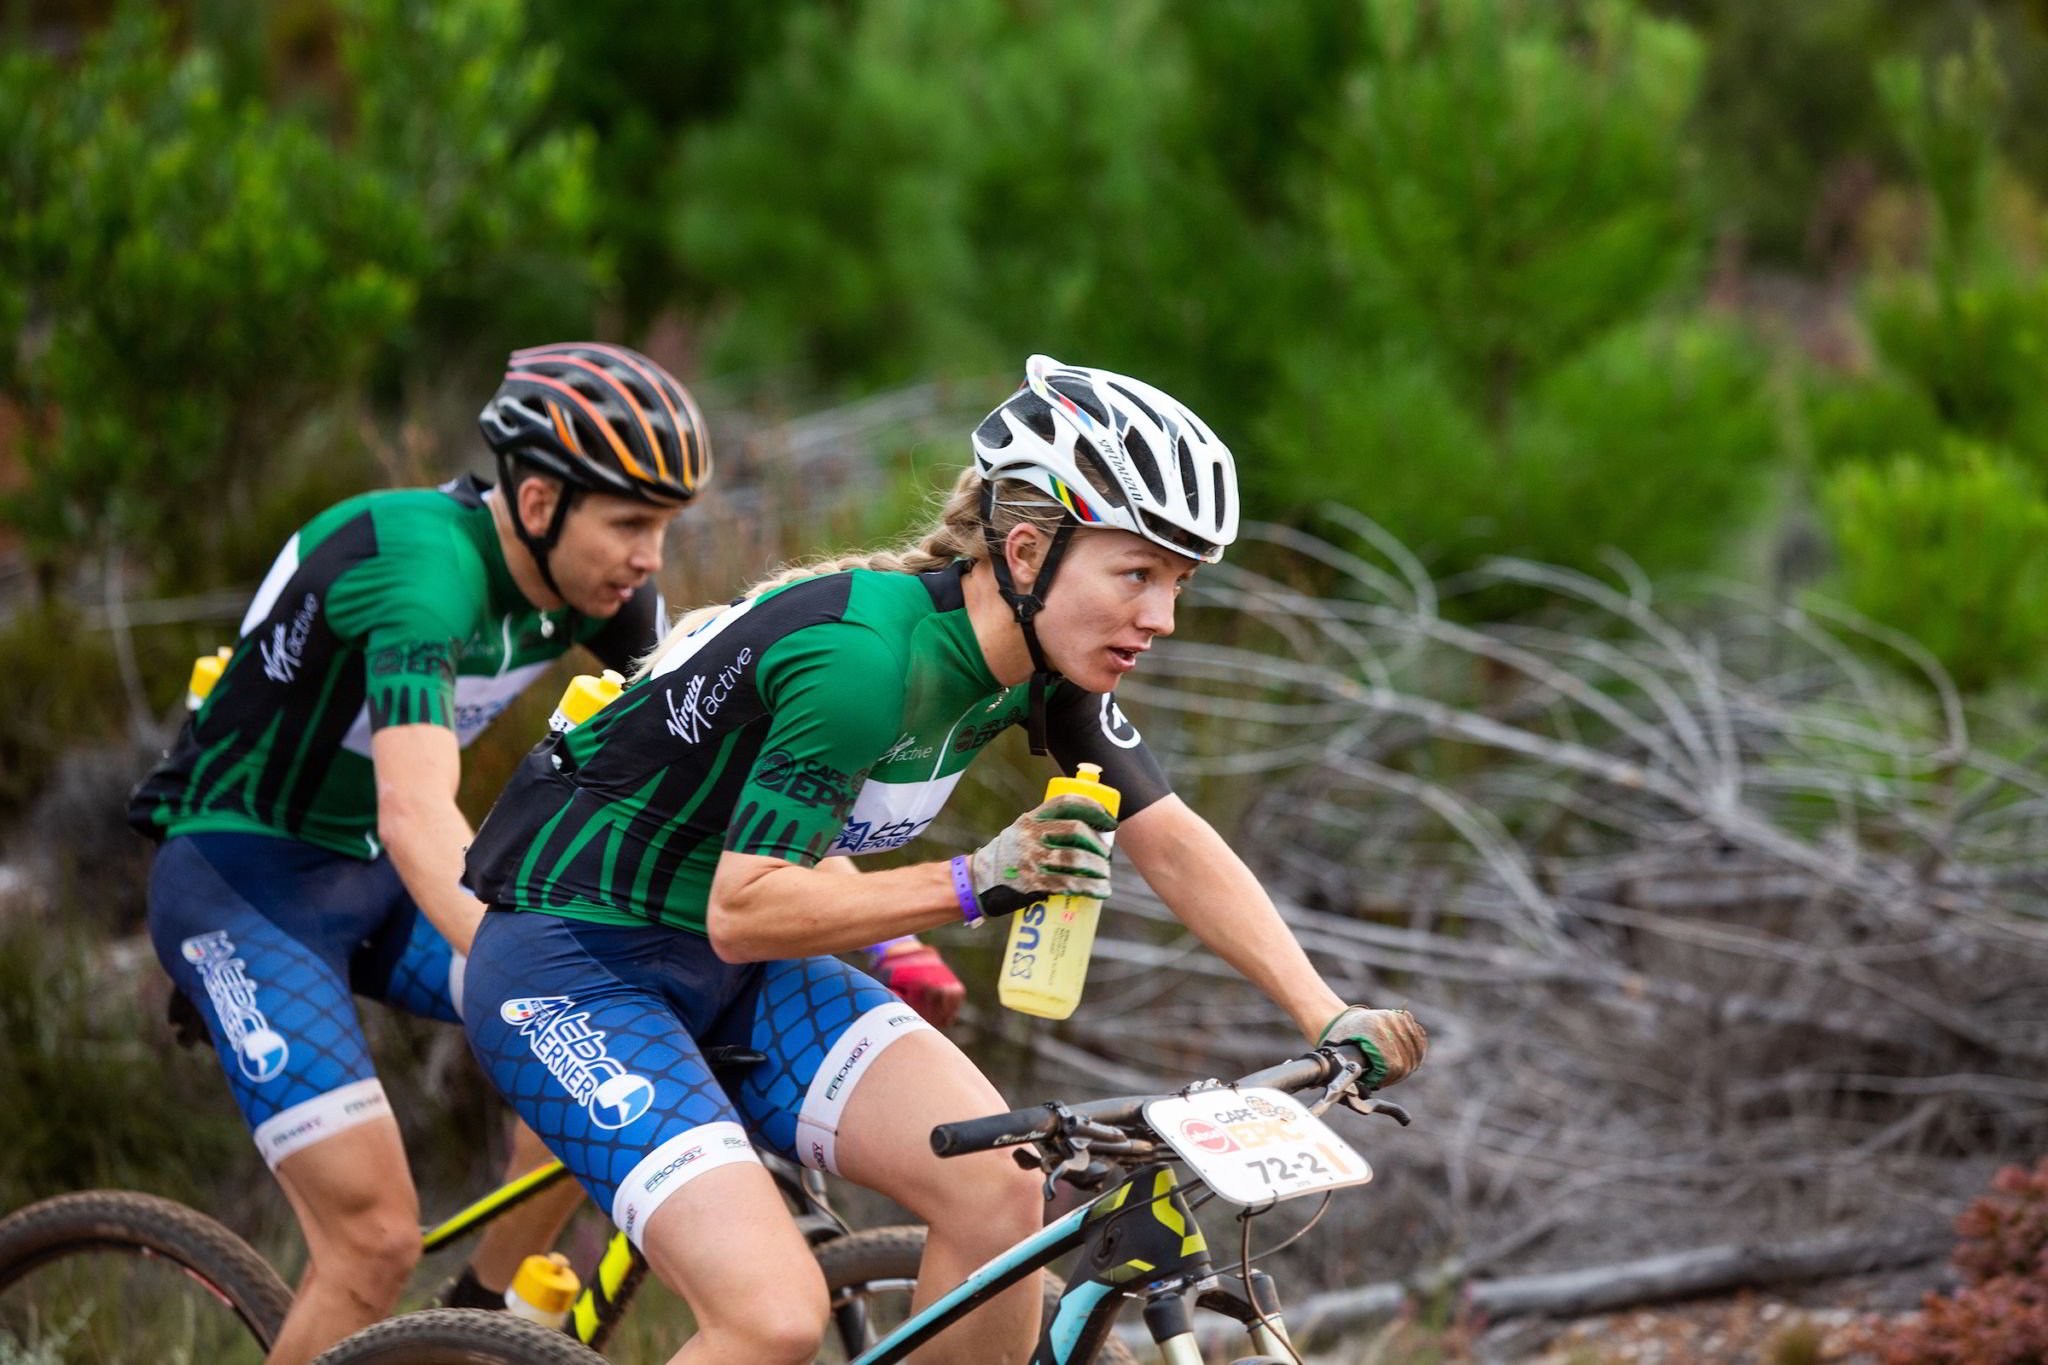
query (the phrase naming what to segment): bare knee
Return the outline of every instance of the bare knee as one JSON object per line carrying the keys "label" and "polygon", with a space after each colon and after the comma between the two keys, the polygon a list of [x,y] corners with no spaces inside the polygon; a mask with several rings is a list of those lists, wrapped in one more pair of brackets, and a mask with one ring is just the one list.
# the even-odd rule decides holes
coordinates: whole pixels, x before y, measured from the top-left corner
{"label": "bare knee", "polygon": [[395,1300],[421,1258],[421,1236],[418,1224],[399,1210],[377,1208],[355,1211],[329,1223],[323,1246],[313,1248],[314,1269],[324,1277],[342,1275],[372,1305]]}
{"label": "bare knee", "polygon": [[709,1337],[734,1356],[767,1365],[807,1365],[816,1358],[829,1316],[827,1299],[821,1279],[815,1286],[785,1287],[757,1302],[721,1305],[726,1310],[711,1321],[700,1321],[699,1341]]}
{"label": "bare knee", "polygon": [[1045,1208],[1040,1178],[1004,1158],[984,1163],[972,1178],[947,1191],[945,1199],[931,1208],[926,1218],[934,1235],[956,1245],[982,1247],[990,1256],[1039,1230],[1043,1223]]}

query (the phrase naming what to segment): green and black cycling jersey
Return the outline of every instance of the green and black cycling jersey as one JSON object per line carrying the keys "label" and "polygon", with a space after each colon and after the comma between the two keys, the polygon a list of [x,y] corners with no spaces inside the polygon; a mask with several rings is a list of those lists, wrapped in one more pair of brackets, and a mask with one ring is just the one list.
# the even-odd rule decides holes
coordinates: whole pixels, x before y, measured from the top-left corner
{"label": "green and black cycling jersey", "polygon": [[130,804],[130,822],[153,836],[232,831],[283,835],[366,860],[379,854],[370,735],[387,726],[424,722],[451,728],[465,745],[573,643],[585,643],[606,666],[626,670],[657,641],[661,627],[660,596],[650,583],[608,620],[593,620],[565,608],[542,613],[524,597],[504,561],[484,482],[465,476],[436,488],[377,492],[344,501],[313,519],[286,544],[258,590],[221,678],[164,760],[138,788]]}
{"label": "green and black cycling jersey", "polygon": [[[702,934],[715,864],[727,849],[801,863],[899,848],[931,823],[975,754],[1026,716],[1028,685],[1004,687],[990,675],[967,614],[960,566],[923,575],[853,570],[811,578],[733,606],[667,651],[651,673],[576,729],[547,738],[528,756],[480,829],[467,861],[467,885],[486,902],[607,923],[659,923]],[[1047,711],[1051,752],[1064,769],[1094,761],[1121,795],[1125,819],[1169,793],[1163,773],[1112,699],[1062,682]]]}

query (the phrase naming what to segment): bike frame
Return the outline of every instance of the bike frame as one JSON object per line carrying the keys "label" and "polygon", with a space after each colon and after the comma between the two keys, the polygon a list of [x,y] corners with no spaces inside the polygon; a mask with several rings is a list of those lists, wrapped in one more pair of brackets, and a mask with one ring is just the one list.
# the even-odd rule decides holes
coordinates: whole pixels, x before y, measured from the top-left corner
{"label": "bike frame", "polygon": [[[623,1232],[614,1231],[592,1275],[576,1299],[564,1331],[594,1350],[602,1347],[648,1270],[644,1258]],[[483,1196],[422,1234],[422,1251],[429,1254],[480,1230],[484,1225],[570,1176],[560,1161],[551,1161]],[[762,1161],[793,1208],[798,1226],[812,1247],[850,1231],[826,1200],[823,1175],[768,1155]]]}
{"label": "bike frame", "polygon": [[1205,1237],[1171,1167],[1158,1166],[1135,1170],[1102,1196],[1066,1214],[987,1263],[857,1358],[851,1365],[892,1365],[982,1304],[1068,1252],[1082,1247],[1082,1256],[1052,1318],[1039,1337],[1031,1365],[1078,1365],[1093,1360],[1127,1298],[1143,1293],[1145,1321],[1166,1365],[1203,1365],[1190,1322],[1187,1298],[1246,1323],[1257,1351],[1291,1355],[1270,1278],[1257,1271],[1226,1277],[1214,1275]]}

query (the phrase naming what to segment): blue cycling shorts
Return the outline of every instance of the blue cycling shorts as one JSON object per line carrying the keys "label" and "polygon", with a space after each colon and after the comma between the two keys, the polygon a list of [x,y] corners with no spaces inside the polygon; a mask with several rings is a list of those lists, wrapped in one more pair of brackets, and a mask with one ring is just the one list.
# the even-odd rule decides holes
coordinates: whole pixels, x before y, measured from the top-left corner
{"label": "blue cycling shorts", "polygon": [[[725,1163],[758,1161],[753,1143],[818,1169],[833,1170],[839,1116],[869,1064],[898,1037],[930,1026],[883,985],[834,957],[739,964],[721,962],[705,938],[668,927],[602,925],[541,913],[492,909],[476,936],[465,975],[466,1026],[474,1051],[500,1092],[636,1243],[654,1209],[696,1175]],[[765,1054],[765,1061],[714,1078],[703,1051],[715,1046],[741,1046]]]}
{"label": "blue cycling shorts", "polygon": [[389,1112],[351,995],[361,994],[423,1017],[458,1022],[462,960],[416,907],[387,857],[365,862],[287,838],[238,833],[198,833],[168,839],[157,853],[150,878],[148,926],[158,957],[177,985],[206,1018],[236,1102],[270,1165],[327,1137]]}

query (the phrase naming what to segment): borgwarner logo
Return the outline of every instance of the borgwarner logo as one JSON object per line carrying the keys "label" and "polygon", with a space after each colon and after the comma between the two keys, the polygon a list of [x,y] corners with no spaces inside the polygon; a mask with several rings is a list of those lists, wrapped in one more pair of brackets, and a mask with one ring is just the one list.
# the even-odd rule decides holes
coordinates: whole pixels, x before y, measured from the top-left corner
{"label": "borgwarner logo", "polygon": [[590,1028],[588,1012],[574,1012],[571,997],[516,998],[500,1005],[501,1019],[515,1025],[548,1072],[577,1101],[584,1104],[594,1124],[613,1131],[631,1125],[651,1108],[656,1092],[652,1080],[628,1071],[606,1053],[604,1032]]}
{"label": "borgwarner logo", "polygon": [[289,1043],[273,1029],[257,1002],[257,985],[247,975],[245,962],[237,956],[235,946],[223,930],[186,938],[180,945],[181,955],[196,968],[223,1033],[234,1046],[238,1069],[251,1082],[264,1083],[280,1075],[290,1057]]}

